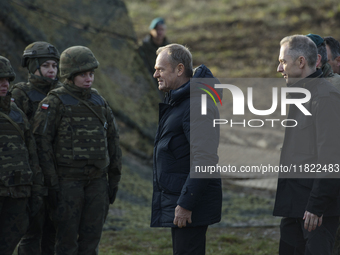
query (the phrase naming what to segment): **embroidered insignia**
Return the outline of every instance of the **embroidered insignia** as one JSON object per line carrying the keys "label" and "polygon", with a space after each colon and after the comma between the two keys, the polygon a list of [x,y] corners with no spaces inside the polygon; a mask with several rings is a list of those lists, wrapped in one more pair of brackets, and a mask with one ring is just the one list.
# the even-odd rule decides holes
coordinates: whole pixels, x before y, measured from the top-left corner
{"label": "embroidered insignia", "polygon": [[44,109],[48,109],[49,105],[47,104],[42,104],[41,108]]}

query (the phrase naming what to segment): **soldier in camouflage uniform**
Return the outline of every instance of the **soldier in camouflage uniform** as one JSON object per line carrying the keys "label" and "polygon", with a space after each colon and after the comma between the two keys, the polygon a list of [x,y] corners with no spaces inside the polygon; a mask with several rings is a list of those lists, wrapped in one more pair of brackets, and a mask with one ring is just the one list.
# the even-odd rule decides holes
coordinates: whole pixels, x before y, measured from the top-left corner
{"label": "soldier in camouflage uniform", "polygon": [[[60,55],[57,49],[48,42],[39,41],[29,44],[25,49],[22,58],[22,67],[27,67],[29,72],[28,77],[28,82],[21,82],[14,85],[10,90],[15,103],[26,115],[31,124],[39,103],[46,97],[48,92],[53,89],[62,85],[58,80],[57,76],[58,70],[58,66]],[[34,218],[30,218],[30,223],[27,232],[24,236],[19,245],[18,252],[19,255],[27,255],[54,254],[54,249],[55,229],[50,219],[49,219],[46,206],[43,206]]]}
{"label": "soldier in camouflage uniform", "polygon": [[28,82],[21,82],[12,86],[10,90],[17,106],[25,113],[29,120],[32,119],[39,104],[47,95],[49,91],[62,85],[58,80],[57,76],[58,70],[58,64],[60,57],[58,50],[52,45],[46,42],[39,41],[30,44],[25,49],[22,58],[22,66],[27,68],[29,72],[28,77]]}
{"label": "soldier in camouflage uniform", "polygon": [[9,82],[14,80],[15,74],[8,59],[0,56],[0,124],[1,128],[0,133],[0,233],[0,253],[3,255],[12,255],[13,252],[20,239],[26,232],[29,222],[29,215],[35,215],[40,209],[45,194],[43,186],[43,176],[40,168],[36,151],[36,145],[30,127],[29,121],[25,115],[11,100],[11,94],[8,90],[9,86]]}
{"label": "soldier in camouflage uniform", "polygon": [[108,210],[109,204],[114,202],[121,175],[121,151],[119,145],[119,138],[117,126],[112,111],[104,98],[100,96],[96,90],[91,88],[94,77],[94,70],[99,64],[90,49],[82,46],[75,46],[67,49],[61,54],[60,63],[60,73],[62,78],[66,78],[62,87],[51,91],[39,106],[34,119],[34,134],[37,142],[39,159],[45,175],[45,181],[49,189],[48,200],[52,208],[52,218],[56,226],[56,255],[81,254],[97,254],[97,247],[99,243],[103,226]]}

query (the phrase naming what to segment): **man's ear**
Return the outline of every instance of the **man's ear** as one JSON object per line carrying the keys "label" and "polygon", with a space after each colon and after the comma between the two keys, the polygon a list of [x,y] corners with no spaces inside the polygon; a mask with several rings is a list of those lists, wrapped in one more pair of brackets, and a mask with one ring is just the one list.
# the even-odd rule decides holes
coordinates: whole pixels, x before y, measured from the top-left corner
{"label": "man's ear", "polygon": [[[299,63],[299,67],[302,69],[303,68],[307,65],[306,59],[302,56],[301,55],[298,59]],[[318,55],[318,59],[317,64],[320,63],[321,59],[321,56],[320,55]],[[319,56],[320,56],[320,60],[319,57]]]}
{"label": "man's ear", "polygon": [[183,72],[184,74],[185,69],[184,65],[181,63],[180,62],[177,66],[177,76],[182,76]]}
{"label": "man's ear", "polygon": [[[317,54],[316,68],[317,66],[318,68],[320,64],[321,65],[321,58],[322,58],[320,54]],[[321,67],[322,66],[320,66],[320,67]]]}

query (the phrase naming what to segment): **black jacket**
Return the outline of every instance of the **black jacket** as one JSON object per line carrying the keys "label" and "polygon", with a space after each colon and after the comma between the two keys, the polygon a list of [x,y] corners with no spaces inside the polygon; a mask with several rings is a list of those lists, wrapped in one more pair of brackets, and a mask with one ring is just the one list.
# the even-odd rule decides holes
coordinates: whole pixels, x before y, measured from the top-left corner
{"label": "black jacket", "polygon": [[[208,100],[208,112],[203,122],[200,116],[200,97],[190,97],[190,81],[175,90],[171,91],[165,102],[159,104],[159,125],[155,139],[153,177],[153,191],[152,210],[151,227],[176,227],[173,223],[175,208],[178,205],[188,210],[192,210],[192,223],[187,226],[196,226],[209,225],[220,221],[221,217],[221,205],[222,201],[221,182],[220,178],[190,178],[190,172],[195,166],[199,166],[203,164],[216,165],[218,162],[217,150],[219,141],[219,128],[213,128],[212,119],[220,117],[217,108],[211,100]],[[213,77],[209,69],[202,65],[195,72],[194,78],[203,77],[209,78]],[[190,129],[196,128],[200,124],[202,129],[208,133],[196,132],[190,132]],[[197,110],[190,111],[190,107]]]}
{"label": "black jacket", "polygon": [[[313,115],[306,116],[294,105],[290,105],[288,119],[295,119],[298,123],[296,127],[287,127],[285,133],[284,143],[282,148],[280,162],[281,165],[293,168],[295,165],[297,172],[301,171],[299,166],[306,167],[313,168],[313,164],[321,164],[317,168],[324,167],[327,169],[333,166],[334,170],[340,165],[340,93],[327,80],[318,78],[323,73],[319,70],[302,80],[292,85],[292,87],[302,87],[310,91],[311,95],[311,99],[302,105]],[[335,216],[340,215],[339,198],[340,178],[283,178],[282,173],[278,181],[275,205],[273,215],[278,216],[302,218],[306,210],[319,216]],[[313,176],[317,177],[321,175],[330,177],[328,171],[321,171]],[[294,98],[301,97],[301,93],[291,93],[290,96]],[[340,171],[336,173],[333,171],[332,177],[340,177]]]}

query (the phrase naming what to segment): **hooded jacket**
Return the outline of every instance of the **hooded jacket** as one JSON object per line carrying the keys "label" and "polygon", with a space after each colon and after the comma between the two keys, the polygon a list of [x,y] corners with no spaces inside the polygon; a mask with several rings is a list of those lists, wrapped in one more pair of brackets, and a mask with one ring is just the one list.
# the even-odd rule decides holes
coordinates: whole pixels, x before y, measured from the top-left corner
{"label": "hooded jacket", "polygon": [[[219,142],[219,127],[213,128],[213,118],[219,118],[218,111],[212,100],[208,100],[207,115],[202,118],[201,113],[201,93],[191,95],[190,90],[190,80],[177,89],[170,91],[164,102],[159,104],[159,124],[155,139],[154,150],[153,185],[153,193],[151,227],[177,227],[173,224],[175,208],[178,205],[188,210],[192,211],[192,223],[187,225],[189,227],[208,225],[219,222],[221,218],[221,211],[222,197],[221,182],[220,178],[191,178],[189,174],[195,172],[195,166],[208,165],[216,166],[218,162],[217,150]],[[202,65],[195,70],[194,78],[214,78],[209,69]],[[202,134],[202,130],[207,133]]]}

